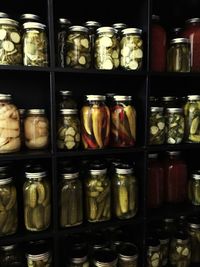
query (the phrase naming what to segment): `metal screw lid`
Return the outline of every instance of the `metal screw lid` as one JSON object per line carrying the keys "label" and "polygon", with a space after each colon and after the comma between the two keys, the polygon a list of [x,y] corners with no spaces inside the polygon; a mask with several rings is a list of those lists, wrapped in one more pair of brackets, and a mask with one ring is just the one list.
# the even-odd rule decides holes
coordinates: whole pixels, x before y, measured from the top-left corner
{"label": "metal screw lid", "polygon": [[72,91],[68,90],[60,90],[59,93],[60,95],[65,96],[70,95],[71,96],[72,95]]}
{"label": "metal screw lid", "polygon": [[71,21],[65,18],[59,18],[58,21],[60,24],[64,24],[68,26],[70,26],[72,24]]}
{"label": "metal screw lid", "polygon": [[132,243],[128,242],[123,242],[119,245],[118,250],[118,252],[119,258],[125,261],[129,261],[131,260],[133,261],[137,259],[138,257],[138,250],[136,246]]}
{"label": "metal screw lid", "polygon": [[77,32],[75,31],[81,32],[88,33],[88,28],[83,26],[78,25],[74,25],[74,26],[69,27],[69,31],[72,32]]}
{"label": "metal screw lid", "polygon": [[76,109],[60,109],[60,114],[65,115],[74,115],[78,114],[78,110]]}
{"label": "metal screw lid", "polygon": [[9,18],[9,15],[7,13],[1,12],[0,13],[0,18]]}
{"label": "metal screw lid", "polygon": [[108,267],[115,266],[117,262],[117,255],[114,251],[110,249],[105,248],[100,250],[95,251],[94,256],[94,263],[96,267]]}
{"label": "metal screw lid", "polygon": [[61,175],[63,179],[69,180],[74,179],[79,177],[79,172],[75,172],[77,173],[62,173]]}
{"label": "metal screw lid", "polygon": [[26,21],[30,20],[34,20],[36,22],[40,21],[41,19],[38,15],[34,14],[26,13],[24,15],[23,13],[20,17],[20,20],[26,20]]}
{"label": "metal screw lid", "polygon": [[50,253],[48,252],[44,253],[35,255],[29,254],[26,255],[27,258],[34,261],[41,260],[48,260],[48,259],[50,255]]}
{"label": "metal screw lid", "polygon": [[0,94],[0,100],[11,100],[12,98],[11,94]]}
{"label": "metal screw lid", "polygon": [[0,25],[5,24],[6,25],[10,25],[18,27],[19,26],[19,22],[15,20],[7,18],[0,18]]}
{"label": "metal screw lid", "polygon": [[116,173],[119,174],[125,175],[128,174],[133,174],[133,169],[131,165],[122,163],[122,164],[117,165],[115,169]]}
{"label": "metal screw lid", "polygon": [[46,177],[47,174],[46,171],[41,171],[43,172],[25,172],[25,175],[27,179],[40,179]]}
{"label": "metal screw lid", "polygon": [[200,100],[200,95],[187,95],[187,99],[190,100]]}
{"label": "metal screw lid", "polygon": [[160,99],[162,99],[162,101],[167,102],[177,100],[177,97],[173,96],[164,96]]}
{"label": "metal screw lid", "polygon": [[171,40],[170,43],[171,44],[182,43],[189,44],[190,42],[191,41],[187,38],[175,38]]}
{"label": "metal screw lid", "polygon": [[45,109],[28,109],[27,111],[27,115],[41,115],[45,114]]}
{"label": "metal screw lid", "polygon": [[127,24],[118,22],[119,23],[115,23],[111,26],[118,30],[119,30],[127,28]]}
{"label": "metal screw lid", "polygon": [[167,113],[182,113],[183,112],[183,108],[168,108],[166,109]]}
{"label": "metal screw lid", "polygon": [[151,159],[157,159],[158,157],[158,153],[150,153],[152,154],[148,154],[148,158]]}
{"label": "metal screw lid", "polygon": [[9,245],[5,245],[0,247],[1,250],[5,251],[9,251],[15,249],[17,246],[17,244],[11,244]]}
{"label": "metal screw lid", "polygon": [[95,21],[86,21],[84,24],[84,26],[89,27],[100,27],[101,25],[99,22]]}
{"label": "metal screw lid", "polygon": [[113,96],[114,100],[119,101],[132,101],[132,96],[119,95],[115,95]]}
{"label": "metal screw lid", "polygon": [[141,35],[142,33],[142,29],[136,28],[125,28],[127,29],[123,29],[122,32],[123,35],[128,34],[137,34]]}
{"label": "metal screw lid", "polygon": [[152,106],[151,108],[150,106],[151,112],[163,112],[164,108],[162,107],[158,107]]}
{"label": "metal screw lid", "polygon": [[38,22],[26,22],[24,23],[23,24],[23,28],[26,29],[42,29],[42,30],[46,29],[46,25]]}
{"label": "metal screw lid", "polygon": [[189,23],[199,23],[200,22],[200,18],[191,18],[187,20],[186,21],[187,25]]}
{"label": "metal screw lid", "polygon": [[12,177],[8,177],[6,178],[0,179],[0,185],[5,185],[11,183],[13,179]]}
{"label": "metal screw lid", "polygon": [[106,27],[99,27],[97,30],[97,34],[104,33],[109,33],[116,34],[117,32],[118,31],[114,28],[109,26],[104,26]]}
{"label": "metal screw lid", "polygon": [[167,154],[171,156],[176,156],[181,154],[181,152],[179,151],[166,151]]}
{"label": "metal screw lid", "polygon": [[106,96],[104,95],[86,95],[86,99],[89,101],[105,101],[106,100]]}

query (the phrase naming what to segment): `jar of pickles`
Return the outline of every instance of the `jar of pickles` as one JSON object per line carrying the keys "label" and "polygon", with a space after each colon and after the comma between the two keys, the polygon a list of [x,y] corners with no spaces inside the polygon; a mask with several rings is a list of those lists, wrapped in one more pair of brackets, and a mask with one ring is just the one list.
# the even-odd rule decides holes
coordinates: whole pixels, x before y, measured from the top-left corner
{"label": "jar of pickles", "polygon": [[189,217],[188,220],[188,233],[190,238],[191,244],[191,263],[200,264],[200,252],[199,254],[200,248],[200,219],[197,217]]}
{"label": "jar of pickles", "polygon": [[69,31],[66,42],[66,66],[67,66],[78,69],[87,69],[91,67],[91,45],[89,35],[89,31],[87,27],[79,26],[71,26],[70,28],[69,26]]}
{"label": "jar of pickles", "polygon": [[76,109],[61,109],[60,112],[60,116],[58,122],[57,142],[57,145],[59,149],[63,149],[68,150],[76,149],[79,147],[80,143],[80,121],[78,115],[78,110]]}
{"label": "jar of pickles", "polygon": [[164,112],[163,114],[164,108],[162,107],[150,107],[150,111],[151,111],[150,115],[149,126],[150,130],[149,135],[149,144],[151,145],[164,144],[165,140],[165,121]]}
{"label": "jar of pickles", "polygon": [[128,70],[141,70],[143,61],[143,41],[141,36],[142,32],[142,30],[137,28],[127,28],[123,30],[122,31],[121,35],[120,48],[120,65],[123,69]]}
{"label": "jar of pickles", "polygon": [[111,217],[111,202],[110,181],[107,175],[107,169],[103,163],[97,161],[90,164],[89,167],[88,171],[88,175],[85,180],[85,186],[86,208],[86,217],[89,222],[97,222],[106,221],[110,219]]}
{"label": "jar of pickles", "polygon": [[12,102],[12,96],[9,94],[0,94],[0,129],[1,127],[0,136],[0,153],[10,153],[14,152],[19,151],[21,146],[20,129],[20,119],[19,112],[17,108]]}
{"label": "jar of pickles", "polygon": [[25,140],[24,129],[24,124],[25,114],[26,110],[24,109],[19,109],[20,121],[20,130],[21,144],[21,148],[24,148],[25,144]]}
{"label": "jar of pickles", "polygon": [[117,38],[117,31],[112,27],[99,27],[97,30],[95,42],[95,68],[97,69],[110,70],[115,69],[119,67],[119,52],[120,48],[119,45],[119,41]]}
{"label": "jar of pickles", "polygon": [[25,142],[26,147],[30,149],[44,149],[48,147],[49,141],[49,122],[47,118],[46,113],[44,109],[31,109],[27,110],[26,115],[24,122],[24,126]]}
{"label": "jar of pickles", "polygon": [[133,244],[128,242],[125,242],[121,244],[118,249],[118,256],[119,260],[118,261],[118,266],[121,267],[137,267],[138,265],[138,251],[137,247]]}
{"label": "jar of pickles", "polygon": [[83,145],[85,149],[100,149],[104,148],[108,145],[110,132],[110,113],[109,109],[105,103],[106,97],[103,95],[86,95],[86,102],[83,106],[81,110],[81,132]]}
{"label": "jar of pickles", "polygon": [[186,142],[197,143],[199,143],[200,141],[200,95],[188,95],[187,97],[187,101],[184,107],[185,118],[186,136]]}
{"label": "jar of pickles", "polygon": [[59,203],[60,215],[60,226],[62,227],[66,227],[75,226],[81,224],[83,219],[83,215],[82,194],[82,186],[81,182],[79,178],[79,172],[72,168],[68,167],[66,170],[66,168],[62,171],[61,175],[61,179],[59,187],[59,193],[60,199]]}
{"label": "jar of pickles", "polygon": [[115,169],[115,173],[112,179],[113,200],[113,204],[114,214],[117,218],[122,219],[128,219],[133,217],[136,215],[138,208],[138,187],[136,179],[133,172],[133,168],[128,164],[119,164],[121,165],[117,165]]}
{"label": "jar of pickles", "polygon": [[51,199],[50,184],[47,178],[47,172],[39,165],[31,165],[26,168],[25,176],[26,180],[23,186],[24,211],[24,220],[26,229],[30,231],[36,231],[34,232],[42,231],[48,228],[50,224],[51,218]]}
{"label": "jar of pickles", "polygon": [[170,239],[168,233],[159,229],[156,233],[158,238],[160,242],[161,261],[161,266],[169,266],[167,265],[168,263],[169,247],[170,243]]}
{"label": "jar of pickles", "polygon": [[89,259],[88,261],[87,251],[85,249],[81,248],[72,248],[72,251],[70,253],[69,265],[67,266],[72,267],[89,267]]}
{"label": "jar of pickles", "polygon": [[22,44],[19,26],[19,24],[17,21],[7,18],[3,17],[5,18],[0,17],[0,52],[1,50],[0,57],[0,64],[7,65],[15,65],[22,64]]}
{"label": "jar of pickles", "polygon": [[160,243],[158,239],[153,237],[148,237],[146,241],[147,252],[146,253],[146,266],[149,267],[160,267],[161,265],[161,256]]}
{"label": "jar of pickles", "polygon": [[59,93],[59,108],[62,109],[77,109],[77,104],[75,100],[72,95],[72,91],[66,90],[60,90]]}
{"label": "jar of pickles", "polygon": [[2,265],[0,266],[5,267],[24,267],[23,263],[22,254],[21,254],[17,245],[18,244],[11,244],[9,245],[5,245],[0,247],[0,260]]}
{"label": "jar of pickles", "polygon": [[111,118],[111,139],[110,137],[111,146],[116,147],[127,147],[132,146],[135,144],[136,140],[136,112],[134,107],[132,103],[132,96],[114,95],[113,98],[113,102],[110,108]]}
{"label": "jar of pickles", "polygon": [[199,206],[200,204],[200,173],[196,172],[198,173],[193,173],[191,179],[189,179],[188,188],[188,197],[190,201],[193,205]]}
{"label": "jar of pickles", "polygon": [[91,266],[98,267],[117,267],[117,264],[118,260],[117,255],[113,250],[106,248],[107,249],[98,250],[94,253],[93,258],[93,265]]}

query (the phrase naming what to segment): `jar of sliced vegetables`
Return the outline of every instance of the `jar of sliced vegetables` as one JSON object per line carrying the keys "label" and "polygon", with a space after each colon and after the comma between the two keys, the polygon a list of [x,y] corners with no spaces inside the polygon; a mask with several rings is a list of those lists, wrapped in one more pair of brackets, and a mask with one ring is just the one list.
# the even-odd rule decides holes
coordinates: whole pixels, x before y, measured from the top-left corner
{"label": "jar of sliced vegetables", "polygon": [[150,145],[159,144],[164,144],[165,140],[165,121],[164,112],[163,114],[164,108],[162,107],[151,107],[150,110],[151,110],[150,117],[149,125],[150,129],[149,136],[149,143]]}

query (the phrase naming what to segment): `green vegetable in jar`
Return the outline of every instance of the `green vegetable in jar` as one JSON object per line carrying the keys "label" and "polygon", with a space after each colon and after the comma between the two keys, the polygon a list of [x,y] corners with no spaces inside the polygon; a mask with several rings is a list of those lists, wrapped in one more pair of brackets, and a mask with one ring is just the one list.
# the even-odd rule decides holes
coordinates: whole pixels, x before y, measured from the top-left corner
{"label": "green vegetable in jar", "polygon": [[180,108],[167,108],[166,119],[166,141],[169,144],[177,144],[182,142],[184,137],[184,130],[185,126],[184,123],[183,110]]}
{"label": "green vegetable in jar", "polygon": [[161,107],[151,107],[151,112],[149,124],[150,129],[149,136],[149,144],[153,145],[154,144],[163,144],[165,140],[165,118],[163,114],[163,108]]}

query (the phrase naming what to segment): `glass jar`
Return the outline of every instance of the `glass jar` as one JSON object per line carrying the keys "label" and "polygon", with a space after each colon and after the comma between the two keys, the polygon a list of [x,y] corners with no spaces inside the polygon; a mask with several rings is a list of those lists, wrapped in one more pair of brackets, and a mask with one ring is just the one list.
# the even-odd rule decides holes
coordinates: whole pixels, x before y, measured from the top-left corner
{"label": "glass jar", "polygon": [[113,204],[114,214],[117,218],[122,219],[128,219],[133,217],[136,215],[138,208],[138,187],[137,183],[136,178],[134,175],[132,167],[128,164],[122,164],[115,167],[115,173],[112,179],[113,200]]}
{"label": "glass jar", "polygon": [[51,199],[50,201],[51,195],[50,184],[47,178],[47,172],[43,170],[43,168],[39,165],[28,166],[25,173],[26,179],[23,186],[24,210],[24,220],[26,229],[30,231],[36,231],[34,232],[42,231],[48,228],[50,224],[51,218]]}
{"label": "glass jar", "polygon": [[108,248],[110,244],[109,243],[108,238],[109,238],[107,233],[106,237],[105,234],[102,232],[93,232],[91,235],[91,239],[89,243],[89,254],[92,255],[96,252],[94,251],[105,249],[103,248]]}
{"label": "glass jar", "polygon": [[151,35],[151,70],[154,71],[162,72],[165,71],[166,65],[167,43],[167,41],[166,32],[164,28],[161,24],[160,21],[160,17],[157,15],[152,15]]}
{"label": "glass jar", "polygon": [[167,70],[173,72],[190,72],[191,68],[190,57],[190,40],[186,38],[175,38],[170,41],[170,46],[167,53]]}
{"label": "glass jar", "polygon": [[164,178],[165,197],[165,201],[171,203],[177,203],[185,201],[187,197],[187,177],[188,175],[187,166],[185,162],[181,157],[181,153],[178,151],[167,151],[167,156],[164,162],[165,177]]}
{"label": "glass jar", "polygon": [[186,24],[182,34],[183,36],[184,37],[190,39],[191,49],[191,71],[198,72],[200,71],[200,56],[199,52],[200,38],[200,18],[191,18],[186,21]]}
{"label": "glass jar", "polygon": [[59,200],[60,220],[60,226],[63,227],[69,227],[78,225],[82,223],[83,217],[82,193],[82,186],[81,182],[79,178],[79,172],[78,172],[72,168],[70,169],[72,170],[69,169],[62,172],[61,175],[62,180],[60,181],[59,190],[60,202]]}
{"label": "glass jar", "polygon": [[100,162],[97,161],[90,164],[88,171],[88,175],[85,180],[85,186],[86,208],[86,217],[89,222],[97,222],[106,221],[110,219],[111,217],[111,195],[110,180],[107,175],[107,170],[104,164]]}
{"label": "glass jar", "polygon": [[149,135],[149,144],[152,145],[164,144],[165,140],[165,125],[164,108],[162,107],[150,107],[150,115],[149,126],[150,130]]}
{"label": "glass jar", "polygon": [[175,235],[172,239],[170,245],[169,255],[169,259],[171,266],[177,267],[181,266],[188,267],[190,266],[191,252],[191,248],[190,241],[188,237],[185,233],[181,232],[179,232],[175,234]]}
{"label": "glass jar", "polygon": [[22,44],[19,26],[19,24],[17,21],[7,18],[2,18],[1,16],[0,21],[0,51],[1,49],[0,58],[0,64],[7,65],[17,65],[22,64]]}
{"label": "glass jar", "polygon": [[16,233],[18,225],[18,216],[17,193],[16,188],[14,184],[13,179],[8,173],[4,171],[0,173],[0,221],[0,236],[5,236],[10,235]]}
{"label": "glass jar", "polygon": [[89,267],[89,262],[86,250],[81,248],[72,248],[72,252],[71,250],[70,255],[69,263],[68,267]]}
{"label": "glass jar", "polygon": [[26,66],[39,66],[43,67],[48,66],[48,41],[46,31],[46,25],[36,22],[27,22],[23,24],[24,33],[23,34],[23,64]]}
{"label": "glass jar", "polygon": [[0,136],[0,153],[10,153],[19,151],[21,146],[20,131],[20,119],[19,112],[17,108],[12,102],[12,96],[9,94],[0,94],[0,129],[1,127]]}
{"label": "glass jar", "polygon": [[132,146],[135,144],[136,140],[136,112],[134,107],[132,103],[132,96],[114,95],[113,98],[113,102],[111,108],[110,106],[111,122],[111,136],[110,140],[111,146],[116,147],[127,147]]}
{"label": "glass jar", "polygon": [[149,154],[148,156],[149,160],[148,165],[148,174],[147,193],[147,202],[148,208],[156,208],[160,207],[163,203],[164,197],[164,170],[162,165],[158,159],[158,154],[156,153],[152,154]]}
{"label": "glass jar", "polygon": [[120,65],[123,69],[128,70],[141,70],[143,62],[143,41],[141,36],[142,32],[142,30],[137,28],[127,28],[123,30],[122,30],[121,34],[120,49]]}
{"label": "glass jar", "polygon": [[64,90],[60,90],[59,93],[59,109],[77,109],[77,104],[75,100],[72,95],[72,91]]}
{"label": "glass jar", "polygon": [[64,18],[59,18],[58,21],[57,38],[57,60],[58,66],[63,67],[65,67],[65,63],[66,49],[66,41],[69,29],[69,28],[72,24],[68,19]]}
{"label": "glass jar", "polygon": [[108,145],[110,132],[110,113],[109,109],[105,103],[106,97],[103,95],[86,95],[87,102],[86,100],[86,102],[83,106],[81,110],[81,132],[83,145],[85,149],[100,149],[104,148]]}
{"label": "glass jar", "polygon": [[120,48],[119,45],[119,41],[117,38],[117,31],[112,27],[101,27],[97,29],[97,30],[95,42],[95,68],[98,69],[108,70],[117,69],[119,66],[119,52]]}
{"label": "glass jar", "polygon": [[174,96],[164,96],[162,97],[161,98],[161,103],[164,108],[165,112],[167,108],[179,108],[179,102],[178,97]]}
{"label": "glass jar", "polygon": [[24,120],[24,126],[25,144],[28,149],[44,149],[48,147],[49,143],[49,122],[44,109],[28,109],[26,113],[26,116]]}
{"label": "glass jar", "polygon": [[159,230],[156,231],[157,236],[160,242],[160,246],[161,260],[161,266],[168,266],[168,257],[169,251],[170,239],[168,233],[159,229]]}
{"label": "glass jar", "polygon": [[118,258],[119,258],[118,262],[118,266],[121,267],[137,267],[138,265],[138,251],[137,247],[133,244],[128,242],[124,242],[119,246],[118,253]]}
{"label": "glass jar", "polygon": [[198,206],[200,205],[200,173],[193,173],[191,179],[189,179],[188,188],[188,197],[190,201],[193,205]]}
{"label": "glass jar", "polygon": [[17,244],[11,244],[9,245],[5,245],[0,247],[0,254],[1,266],[4,267],[24,267],[23,262],[22,255],[17,246]]}
{"label": "glass jar", "polygon": [[160,267],[161,265],[161,256],[160,243],[158,239],[151,237],[149,237],[146,241],[147,250],[146,267]]}
{"label": "glass jar", "polygon": [[94,253],[93,258],[93,267],[117,267],[117,263],[118,259],[117,260],[117,255],[113,250],[106,248],[108,249],[104,249],[98,250]]}
{"label": "glass jar", "polygon": [[37,15],[35,14],[25,13],[20,16],[20,20],[22,24],[26,22],[40,22],[41,20],[41,18]]}
{"label": "glass jar", "polygon": [[187,101],[184,107],[185,119],[185,125],[186,129],[185,133],[186,137],[186,142],[197,143],[199,143],[200,141],[200,95],[188,95],[187,97]]}
{"label": "glass jar", "polygon": [[190,238],[191,244],[191,262],[197,264],[199,264],[200,262],[200,252],[199,254],[200,248],[200,221],[199,217],[192,217],[188,218],[188,233]]}
{"label": "glass jar", "polygon": [[73,26],[69,27],[69,30],[66,43],[66,66],[68,66],[77,69],[87,69],[91,67],[91,45],[89,36],[89,32],[88,28],[81,26]]}
{"label": "glass jar", "polygon": [[25,144],[25,140],[24,129],[24,124],[25,114],[26,110],[24,109],[19,109],[20,123],[20,130],[21,144],[21,148],[24,148]]}
{"label": "glass jar", "polygon": [[184,137],[185,122],[184,121],[183,109],[181,108],[167,108],[166,111],[166,143],[169,144],[178,144],[182,142]]}
{"label": "glass jar", "polygon": [[78,110],[76,109],[61,109],[60,112],[60,116],[58,122],[57,142],[57,145],[59,149],[64,149],[69,150],[76,149],[79,147],[80,143],[80,121],[78,115]]}

